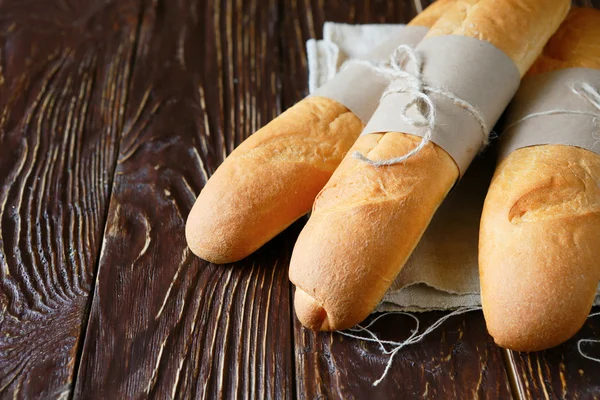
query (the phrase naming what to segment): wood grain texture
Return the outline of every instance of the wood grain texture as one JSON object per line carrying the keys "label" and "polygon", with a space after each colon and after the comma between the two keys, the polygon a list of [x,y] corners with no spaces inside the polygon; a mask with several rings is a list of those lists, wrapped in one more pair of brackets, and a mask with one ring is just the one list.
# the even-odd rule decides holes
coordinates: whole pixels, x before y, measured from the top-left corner
{"label": "wood grain texture", "polygon": [[249,0],[183,1],[144,1],[138,48],[134,63],[131,88],[98,275],[75,393],[76,398],[292,398],[293,383],[291,319],[286,265],[292,242],[285,236],[280,236],[253,256],[235,265],[215,266],[196,258],[187,247],[184,235],[185,220],[197,194],[212,172],[241,140],[274,117],[280,110],[279,88],[278,7],[276,1]]}
{"label": "wood grain texture", "polygon": [[[297,395],[301,399],[326,398],[360,399],[365,398],[485,398],[495,399],[512,397],[500,349],[495,346],[487,334],[481,313],[452,318],[423,342],[402,351],[397,357],[387,378],[378,387],[371,386],[383,373],[387,359],[376,345],[369,344],[334,333],[316,333],[304,329],[294,317]],[[394,2],[374,1],[328,1],[290,0],[285,3],[284,15],[285,19],[284,44],[304,49],[303,44],[309,37],[322,37],[321,27],[326,20],[350,23],[397,22],[406,22],[429,3],[417,1]],[[305,54],[299,51],[283,53],[285,73],[283,83],[284,105],[289,106],[306,95],[306,71]],[[411,318],[391,317],[374,326],[377,336],[390,340],[401,340],[407,338],[414,326]],[[422,316],[424,323],[433,321],[441,313],[429,313]]]}
{"label": "wood grain texture", "polygon": [[79,343],[81,327],[87,317],[88,296],[93,284],[117,154],[116,146],[123,124],[122,111],[127,100],[129,75],[139,6],[136,1],[57,1],[0,1],[0,397],[29,398],[65,398],[70,392]]}
{"label": "wood grain texture", "polygon": [[[529,399],[600,399],[600,365],[596,362],[584,358],[578,353],[577,344],[580,339],[600,339],[600,317],[591,317],[579,333],[573,338],[561,346],[541,352],[529,353],[508,352],[508,359],[516,379],[518,393],[520,398]],[[600,344],[587,344],[582,347],[585,353],[591,357],[600,358]],[[600,312],[600,307],[596,307],[595,312]]]}
{"label": "wood grain texture", "polygon": [[[359,399],[368,398],[393,398],[504,399],[512,397],[500,350],[488,338],[481,312],[473,312],[449,320],[419,343],[401,350],[396,357],[387,377],[376,388],[372,385],[384,372],[388,358],[375,343],[369,343],[334,333],[315,333],[297,326],[296,331],[296,350],[298,397],[302,399],[327,398]],[[400,341],[407,338],[415,327],[413,319],[406,316],[390,315],[379,320],[371,328],[378,337],[384,340]],[[444,314],[440,312],[419,314],[423,330]]]}

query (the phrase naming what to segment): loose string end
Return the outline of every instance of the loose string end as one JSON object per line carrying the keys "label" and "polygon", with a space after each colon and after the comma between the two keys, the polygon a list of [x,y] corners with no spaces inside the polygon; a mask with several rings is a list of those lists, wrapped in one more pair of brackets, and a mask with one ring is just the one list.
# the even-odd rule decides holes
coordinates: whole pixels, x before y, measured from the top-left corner
{"label": "loose string end", "polygon": [[[584,344],[600,344],[600,339],[580,339],[577,343],[577,348],[580,355],[581,356],[589,360],[600,363],[600,358],[594,357],[587,354],[583,351],[582,346]],[[589,315],[588,318],[597,317],[595,316],[600,316],[600,312],[596,312]]]}
{"label": "loose string end", "polygon": [[[418,318],[411,313],[401,312],[391,312],[385,313],[376,318],[364,327],[359,325],[358,328],[350,329],[351,332],[366,332],[371,337],[363,337],[347,332],[339,331],[338,333],[351,338],[377,343],[384,354],[389,354],[385,369],[381,377],[372,384],[374,387],[379,385],[385,379],[391,368],[395,357],[403,348],[421,341],[428,335],[450,318],[455,316],[474,311],[481,310],[481,307],[476,306],[472,307],[465,307],[459,308],[445,315],[436,321],[420,334],[420,322]],[[378,338],[373,332],[368,329],[378,320],[383,317],[392,314],[405,315],[411,317],[415,322],[415,327],[411,332],[410,336],[405,340],[401,342],[382,340]],[[385,344],[393,346],[392,350],[386,350]]]}

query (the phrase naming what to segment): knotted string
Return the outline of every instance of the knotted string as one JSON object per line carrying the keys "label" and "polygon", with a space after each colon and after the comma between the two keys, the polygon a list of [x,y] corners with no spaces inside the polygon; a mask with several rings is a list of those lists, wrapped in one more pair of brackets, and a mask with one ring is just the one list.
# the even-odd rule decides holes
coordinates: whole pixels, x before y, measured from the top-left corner
{"label": "knotted string", "polygon": [[[429,334],[435,330],[447,320],[452,317],[473,311],[481,310],[481,307],[463,307],[443,316],[427,328],[426,330],[419,334],[420,322],[416,316],[410,313],[404,312],[386,312],[375,318],[366,326],[357,325],[356,327],[348,330],[350,332],[340,331],[337,332],[348,337],[365,341],[377,343],[384,354],[389,355],[385,370],[380,378],[372,384],[376,386],[384,380],[388,373],[393,363],[394,358],[403,348],[421,341]],[[411,335],[404,341],[400,342],[383,340],[380,339],[369,329],[375,322],[384,317],[393,314],[410,316],[415,322],[415,328],[411,331]],[[356,335],[360,332],[364,332],[371,337],[367,337]],[[389,350],[385,345],[393,346]]]}
{"label": "knotted string", "polygon": [[[447,90],[430,86],[423,81],[422,74],[422,60],[420,54],[412,47],[408,45],[401,45],[395,49],[387,64],[377,63],[361,60],[351,62],[368,66],[377,73],[389,79],[391,83],[382,95],[381,99],[393,94],[405,93],[411,96],[411,100],[400,109],[400,116],[404,122],[416,127],[423,127],[427,128],[419,145],[414,148],[403,156],[385,160],[372,160],[356,150],[352,156],[376,167],[393,165],[401,163],[419,153],[431,140],[437,128],[436,119],[436,106],[429,94],[436,94],[452,101],[454,105],[464,109],[472,115],[479,125],[483,137],[482,146],[487,146],[489,139],[489,130],[480,112],[476,107]],[[409,111],[414,108],[419,116],[415,118],[409,115]]]}
{"label": "knotted string", "polygon": [[[569,86],[571,91],[591,104],[599,112],[594,112],[563,109],[557,109],[533,113],[529,114],[514,122],[504,129],[505,133],[515,126],[527,120],[541,116],[566,114],[575,115],[582,115],[596,118],[600,118],[600,92],[589,84],[585,82],[575,82]],[[593,122],[596,122],[595,118]]]}

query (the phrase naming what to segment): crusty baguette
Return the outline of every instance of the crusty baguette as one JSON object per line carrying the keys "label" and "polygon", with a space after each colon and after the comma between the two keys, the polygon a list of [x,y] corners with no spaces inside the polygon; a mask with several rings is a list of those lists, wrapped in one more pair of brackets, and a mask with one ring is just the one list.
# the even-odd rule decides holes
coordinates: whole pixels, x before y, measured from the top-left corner
{"label": "crusty baguette", "polygon": [[[236,261],[248,256],[309,211],[317,194],[323,187],[359,135],[364,126],[360,119],[340,103],[325,97],[308,97],[298,103],[251,136],[232,152],[211,177],[199,195],[189,215],[186,225],[186,236],[189,247],[197,256],[215,263],[227,263]],[[429,7],[408,25],[429,27],[454,0],[441,0]]]}
{"label": "crusty baguette", "polygon": [[[480,229],[479,257],[483,310],[489,332],[500,346],[522,351],[535,351],[555,346],[567,340],[579,330],[589,314],[600,278],[600,156],[590,151],[575,147],[560,145],[541,145],[516,150],[500,163],[495,173],[485,202]],[[577,67],[600,68],[600,11],[592,9],[574,9],[545,48],[543,54],[528,73],[532,75],[564,68]]]}
{"label": "crusty baguette", "polygon": [[406,26],[423,26],[429,28],[435,24],[438,20],[449,8],[453,4],[458,0],[437,0],[420,13],[415,16]]}
{"label": "crusty baguette", "polygon": [[[303,325],[316,330],[334,330],[347,328],[363,320],[378,304],[417,244],[436,210],[457,180],[459,173],[457,166],[446,152],[431,142],[417,155],[398,165],[376,168],[350,156],[356,149],[372,159],[388,159],[404,154],[417,145],[422,138],[402,133],[389,132],[361,136],[317,198],[312,215],[296,243],[290,266],[290,279],[296,285],[295,304],[296,314]],[[523,75],[541,52],[544,45],[566,15],[570,4],[569,0],[469,0],[459,0],[431,28],[427,36],[454,34],[475,37],[490,42],[510,56]]]}

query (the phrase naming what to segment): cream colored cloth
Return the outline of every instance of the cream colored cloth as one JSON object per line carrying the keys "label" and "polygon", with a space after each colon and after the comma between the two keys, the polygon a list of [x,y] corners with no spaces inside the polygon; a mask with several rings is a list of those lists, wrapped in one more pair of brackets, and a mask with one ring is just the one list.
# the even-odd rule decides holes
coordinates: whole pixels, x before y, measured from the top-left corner
{"label": "cream colored cloth", "polygon": [[309,70],[309,90],[311,94],[335,75],[344,62],[350,59],[364,59],[375,48],[382,43],[389,37],[403,28],[402,24],[395,25],[379,24],[354,25],[326,22],[323,27],[323,40],[308,39],[306,46]]}
{"label": "cream colored cloth", "polygon": [[[460,182],[451,192],[441,206],[414,252],[376,311],[418,311],[441,310],[480,306],[478,267],[477,259],[479,221],[483,203],[495,165],[495,149],[492,145],[484,155],[477,157]],[[323,31],[323,40],[310,39],[307,43],[307,50],[309,69],[309,91],[313,91],[333,77],[345,61],[352,59],[363,59],[369,51],[380,44],[398,29],[402,29],[404,25],[351,25],[326,22]],[[600,304],[600,289],[595,303]]]}

